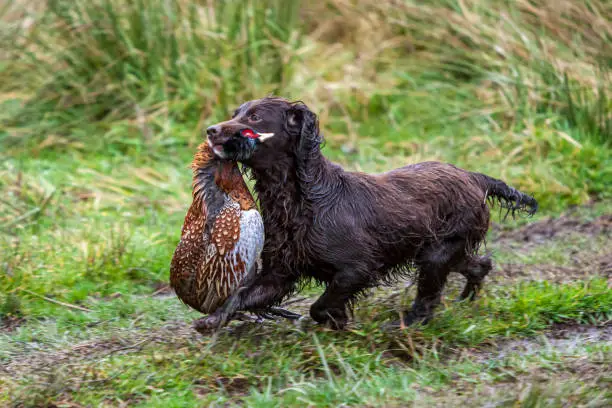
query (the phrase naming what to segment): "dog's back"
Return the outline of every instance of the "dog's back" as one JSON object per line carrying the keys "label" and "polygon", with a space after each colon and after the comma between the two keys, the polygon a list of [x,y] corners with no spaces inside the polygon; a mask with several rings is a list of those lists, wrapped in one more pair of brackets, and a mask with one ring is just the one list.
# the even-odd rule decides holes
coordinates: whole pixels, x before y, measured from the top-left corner
{"label": "dog's back", "polygon": [[400,232],[405,236],[411,233],[417,234],[422,240],[433,241],[439,240],[454,236],[463,236],[467,237],[471,235],[482,238],[488,227],[489,215],[489,210],[486,204],[486,198],[487,192],[471,172],[458,168],[454,165],[430,161],[407,166],[388,172],[378,176],[393,192],[398,203],[393,212],[395,216],[400,216],[400,212],[404,213],[407,221]]}
{"label": "dog's back", "polygon": [[425,162],[397,169],[376,176],[362,173],[334,171],[339,181],[334,184],[336,192],[327,195],[314,205],[313,227],[310,231],[309,242],[319,243],[309,257],[311,261],[317,260],[325,264],[336,262],[344,264],[352,260],[368,260],[368,269],[390,269],[402,263],[410,263],[418,254],[419,250],[433,242],[455,237],[477,243],[483,239],[488,227],[489,210],[486,204],[486,192],[471,173],[448,164],[433,162]]}

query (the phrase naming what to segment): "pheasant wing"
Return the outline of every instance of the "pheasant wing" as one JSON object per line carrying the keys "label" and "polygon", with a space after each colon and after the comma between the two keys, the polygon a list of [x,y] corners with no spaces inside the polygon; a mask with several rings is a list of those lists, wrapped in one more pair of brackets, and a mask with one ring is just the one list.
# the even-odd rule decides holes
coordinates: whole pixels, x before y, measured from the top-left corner
{"label": "pheasant wing", "polygon": [[208,293],[203,297],[202,310],[212,311],[218,307],[233,293],[248,274],[257,272],[257,263],[262,250],[264,237],[263,222],[257,210],[241,211],[240,206],[234,202],[227,202],[217,215],[211,230],[211,237],[205,264],[208,269],[207,273],[200,274],[202,281],[199,286],[202,290]]}

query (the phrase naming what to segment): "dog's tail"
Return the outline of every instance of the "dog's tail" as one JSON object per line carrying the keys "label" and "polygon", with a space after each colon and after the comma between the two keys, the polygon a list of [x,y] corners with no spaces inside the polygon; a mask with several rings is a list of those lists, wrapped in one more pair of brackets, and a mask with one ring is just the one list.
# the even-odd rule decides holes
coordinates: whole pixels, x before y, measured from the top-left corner
{"label": "dog's tail", "polygon": [[531,216],[536,213],[538,206],[537,201],[532,197],[515,189],[502,181],[480,173],[472,173],[485,192],[485,200],[489,199],[490,202],[497,202],[503,208],[507,210],[506,217],[509,213],[514,217],[517,211]]}

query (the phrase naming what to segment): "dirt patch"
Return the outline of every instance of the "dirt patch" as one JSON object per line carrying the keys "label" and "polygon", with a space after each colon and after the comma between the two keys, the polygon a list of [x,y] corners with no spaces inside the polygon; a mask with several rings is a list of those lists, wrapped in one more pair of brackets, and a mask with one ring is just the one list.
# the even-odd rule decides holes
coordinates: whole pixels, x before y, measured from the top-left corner
{"label": "dirt patch", "polygon": [[[612,374],[610,354],[590,354],[583,352],[584,346],[612,344],[612,322],[601,326],[569,324],[557,324],[540,337],[504,341],[497,344],[495,349],[463,351],[461,357],[488,367],[492,365],[501,367],[493,378],[476,374],[468,378],[457,378],[452,385],[455,395],[451,395],[446,391],[429,392],[423,390],[429,406],[441,407],[462,405],[496,407],[539,406],[569,407],[578,406],[610,406],[612,395],[605,392]],[[544,364],[537,358],[530,362],[529,356],[550,355],[550,364]],[[519,365],[505,364],[514,355],[520,359]]]}
{"label": "dirt patch", "polygon": [[0,319],[0,332],[7,332],[9,333],[15,330],[19,327],[26,322],[26,319],[21,317],[15,316],[6,316],[1,318]]}
{"label": "dirt patch", "polygon": [[[556,363],[554,368],[534,365],[526,366],[522,372],[506,370],[503,380],[490,381],[474,375],[470,380],[460,379],[453,383],[451,387],[455,391],[455,395],[449,394],[447,390],[438,391],[427,398],[428,404],[418,404],[414,406],[433,407],[465,406],[500,407],[553,407],[557,408],[574,407],[602,407],[609,406],[612,402],[612,395],[608,392],[610,371],[605,363],[573,358],[566,358]],[[423,393],[427,396],[427,390]]]}
{"label": "dirt patch", "polygon": [[612,252],[609,253],[601,257],[597,260],[597,266],[598,270],[601,274],[609,279],[609,280],[612,279]]}
{"label": "dirt patch", "polygon": [[572,353],[586,345],[600,343],[608,343],[612,341],[612,323],[602,327],[594,326],[562,325],[555,327],[544,335],[535,339],[520,339],[510,341],[504,344],[497,355],[497,359],[501,359],[513,353],[519,353],[522,355],[531,355],[540,353],[545,350],[557,353],[567,354]]}
{"label": "dirt patch", "polygon": [[607,322],[599,326],[587,325],[582,325],[574,323],[557,323],[552,326],[548,333],[549,336],[556,339],[566,339],[573,338],[577,336],[586,336],[591,341],[612,341],[612,322]]}
{"label": "dirt patch", "polygon": [[92,341],[80,343],[72,347],[63,350],[45,351],[37,351],[18,355],[13,357],[9,356],[9,363],[0,367],[0,373],[5,373],[11,375],[17,375],[31,372],[41,374],[62,365],[78,362],[86,361],[92,359],[105,353],[120,349],[126,346],[124,342],[117,339],[107,339],[103,341]]}
{"label": "dirt patch", "polygon": [[544,351],[553,352],[563,354],[570,354],[582,348],[586,345],[595,344],[603,344],[612,343],[612,321],[600,326],[572,324],[556,324],[542,335],[536,338],[526,338],[503,341],[496,344],[496,350],[471,350],[467,354],[472,361],[486,362],[503,360],[514,354],[520,354],[522,357],[531,355],[540,354]]}
{"label": "dirt patch", "polygon": [[170,286],[169,284],[161,282],[156,282],[156,283],[152,285],[153,291],[154,292],[150,295],[156,297],[163,297],[172,296],[174,295],[174,291]]}
{"label": "dirt patch", "polygon": [[558,283],[566,283],[591,277],[600,276],[605,278],[612,282],[612,251],[599,255],[593,256],[593,254],[583,253],[578,254],[574,257],[569,265],[539,264],[529,264],[531,265],[509,263],[501,264],[497,264],[495,270],[487,279],[491,282],[501,283],[504,281],[516,280],[527,281],[546,281]]}
{"label": "dirt patch", "polygon": [[[495,246],[510,248],[517,252],[528,252],[538,246],[549,243],[553,240],[571,239],[562,245],[567,249],[568,260],[561,265],[548,263],[534,264],[503,263],[497,264],[494,271],[488,278],[491,282],[501,282],[511,280],[548,281],[558,283],[569,282],[593,276],[602,276],[606,278],[612,283],[612,249],[601,246],[607,238],[612,239],[612,214],[605,214],[588,221],[579,218],[578,209],[561,216],[532,223],[518,229],[507,231],[500,231],[500,225],[493,226],[498,233],[493,241]],[[589,243],[592,238],[596,244],[591,248],[582,246],[574,247],[571,236],[586,236]]]}
{"label": "dirt patch", "polygon": [[[612,232],[612,214],[608,214],[602,215],[590,221],[583,221],[573,214],[567,214],[556,218],[552,218],[532,223],[520,228],[509,231],[503,231],[497,236],[496,241],[511,241],[535,243],[543,243],[554,237],[561,235],[572,233],[579,233],[589,235],[610,235]],[[493,229],[501,229],[497,227]]]}
{"label": "dirt patch", "polygon": [[182,321],[174,321],[154,331],[144,332],[133,331],[122,336],[118,335],[108,338],[83,342],[67,348],[52,350],[37,351],[24,350],[8,356],[8,362],[0,367],[0,375],[19,376],[30,374],[41,376],[49,375],[63,366],[80,365],[96,361],[112,355],[138,352],[151,343],[161,344],[171,342],[179,347],[182,340],[187,341],[197,341],[197,334],[189,325]]}
{"label": "dirt patch", "polygon": [[211,392],[215,392],[222,390],[228,394],[234,396],[244,396],[248,395],[252,385],[248,378],[240,377],[229,377],[221,376],[215,379],[199,379],[194,381],[194,392],[197,396],[206,397]]}

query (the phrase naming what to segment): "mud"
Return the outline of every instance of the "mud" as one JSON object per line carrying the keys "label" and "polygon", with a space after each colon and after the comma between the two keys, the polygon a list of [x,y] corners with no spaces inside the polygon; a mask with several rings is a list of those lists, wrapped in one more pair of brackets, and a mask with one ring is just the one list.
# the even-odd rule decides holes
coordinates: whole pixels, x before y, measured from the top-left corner
{"label": "mud", "polygon": [[[469,382],[459,378],[453,386],[457,392],[456,396],[450,396],[443,391],[433,395],[438,398],[433,406],[440,407],[465,405],[469,406],[504,407],[535,406],[573,407],[572,397],[578,392],[591,389],[593,394],[600,394],[588,406],[598,407],[609,406],[612,401],[612,395],[605,392],[612,377],[612,355],[608,352],[593,354],[589,357],[584,353],[584,348],[592,346],[612,346],[612,321],[602,326],[589,326],[573,324],[561,324],[553,326],[549,331],[536,338],[515,339],[498,343],[496,347],[464,352],[461,357],[487,366],[496,365],[501,367],[498,378],[494,381],[484,381],[476,375]],[[506,370],[504,361],[511,361],[514,357],[519,358],[521,370]],[[550,364],[541,364],[541,356],[550,356]],[[530,363],[529,356],[540,356]]]}
{"label": "mud", "polygon": [[150,296],[159,297],[163,297],[174,296],[174,290],[167,283],[161,282],[157,282],[152,285],[153,292]]}
{"label": "mud", "polygon": [[222,376],[214,380],[206,379],[199,379],[194,381],[194,392],[198,395],[205,397],[209,392],[221,389],[225,390],[225,392],[233,396],[247,396],[252,385],[247,378],[239,377],[231,378]]}
{"label": "mud", "polygon": [[162,344],[170,342],[179,347],[188,343],[198,341],[198,334],[187,324],[183,321],[173,321],[155,330],[147,332],[127,332],[118,334],[112,337],[81,342],[75,345],[64,348],[53,349],[49,350],[45,345],[34,343],[22,343],[22,350],[13,351],[8,357],[8,363],[0,366],[0,375],[18,376],[32,374],[39,376],[53,375],[64,367],[73,365],[77,366],[95,362],[111,355],[134,353],[151,344]]}
{"label": "mud", "polygon": [[507,263],[503,264],[497,264],[494,270],[487,279],[491,283],[502,283],[509,280],[534,281],[547,281],[557,283],[567,283],[591,277],[600,276],[606,278],[612,283],[612,249],[611,251],[600,255],[584,254],[580,254],[574,257],[569,265],[541,264],[531,264],[531,265]]}
{"label": "mud", "polygon": [[[489,283],[502,283],[509,280],[534,281],[546,280],[551,282],[560,283],[569,282],[594,276],[602,276],[606,278],[612,283],[612,214],[605,214],[586,220],[581,212],[589,211],[589,207],[582,207],[569,211],[557,218],[551,218],[531,223],[517,229],[505,230],[509,226],[494,224],[492,228],[493,236],[489,243],[491,248],[502,248],[506,251],[517,253],[526,254],[538,247],[555,242],[559,242],[563,248],[567,247],[569,261],[562,264],[546,263],[534,264],[510,263],[497,263],[487,279]],[[574,237],[581,239],[583,243],[581,247],[573,247],[573,241]],[[584,240],[593,240],[593,248],[584,249]],[[601,246],[607,240],[611,241],[609,246]]]}
{"label": "mud", "polygon": [[612,322],[608,322],[607,324],[599,326],[571,324],[559,324],[555,325],[549,330],[536,338],[528,338],[516,339],[499,342],[494,348],[487,350],[479,350],[468,353],[469,359],[483,363],[487,362],[504,360],[514,355],[520,355],[522,359],[526,356],[546,353],[571,354],[576,352],[589,345],[600,344],[607,344],[612,345]]}
{"label": "mud", "polygon": [[6,316],[0,318],[0,333],[3,332],[9,333],[15,331],[19,327],[26,322],[26,319],[20,317],[12,316]]}
{"label": "mud", "polygon": [[557,238],[560,236],[572,233],[577,233],[589,235],[612,235],[612,214],[605,214],[589,221],[583,221],[576,214],[569,213],[556,218],[552,218],[528,224],[520,228],[508,231],[503,231],[501,226],[497,225],[492,229],[499,232],[495,239],[497,242],[542,243],[546,242],[552,238]]}

